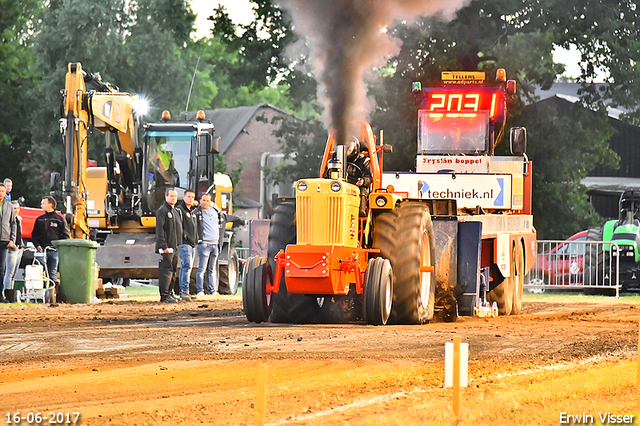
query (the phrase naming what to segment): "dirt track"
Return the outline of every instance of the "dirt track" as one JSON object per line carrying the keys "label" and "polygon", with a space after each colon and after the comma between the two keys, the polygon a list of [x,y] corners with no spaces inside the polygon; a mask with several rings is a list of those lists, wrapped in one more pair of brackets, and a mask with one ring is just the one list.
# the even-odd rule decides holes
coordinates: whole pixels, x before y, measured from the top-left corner
{"label": "dirt track", "polygon": [[69,305],[25,307],[0,306],[0,413],[6,422],[7,413],[81,413],[81,425],[177,424],[254,424],[255,381],[258,364],[267,364],[269,373],[267,424],[351,424],[356,420],[365,425],[359,404],[368,400],[366,413],[405,409],[400,402],[388,403],[414,391],[429,392],[443,386],[443,344],[457,334],[470,344],[470,377],[491,379],[492,375],[599,356],[630,357],[637,351],[639,307],[631,303],[597,298],[597,303],[524,302],[524,315],[491,319],[463,318],[455,323],[439,323],[422,326],[310,325],[249,324],[243,316],[241,300],[222,298],[168,305],[151,302],[122,301],[95,305]]}

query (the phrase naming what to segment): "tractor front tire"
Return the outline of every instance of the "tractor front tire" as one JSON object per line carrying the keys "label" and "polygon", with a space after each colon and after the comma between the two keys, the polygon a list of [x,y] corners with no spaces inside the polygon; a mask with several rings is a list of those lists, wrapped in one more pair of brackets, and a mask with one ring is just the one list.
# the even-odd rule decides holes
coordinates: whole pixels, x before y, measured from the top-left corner
{"label": "tractor front tire", "polygon": [[372,325],[385,325],[390,315],[392,307],[393,283],[393,274],[391,264],[387,259],[379,257],[370,260],[367,266],[365,277],[364,300],[363,312],[365,321]]}
{"label": "tractor front tire", "polygon": [[[302,324],[327,322],[325,311],[316,297],[297,294],[291,294],[287,291],[284,273],[282,273],[278,292],[272,294],[273,304],[271,315],[271,323],[293,323]],[[296,205],[294,200],[281,202],[275,207],[270,224],[268,246],[268,258],[273,271],[276,271],[275,257],[280,250],[285,249],[287,245],[297,243],[296,228]],[[321,304],[324,305],[324,299]]]}

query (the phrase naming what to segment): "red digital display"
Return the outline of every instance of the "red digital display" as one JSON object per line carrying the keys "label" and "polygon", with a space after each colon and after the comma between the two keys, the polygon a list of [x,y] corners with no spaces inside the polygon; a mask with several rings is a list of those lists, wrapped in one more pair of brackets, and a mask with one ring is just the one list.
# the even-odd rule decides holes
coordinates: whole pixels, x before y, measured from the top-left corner
{"label": "red digital display", "polygon": [[456,87],[454,88],[438,88],[424,89],[424,101],[423,108],[429,112],[438,113],[472,113],[480,111],[487,111],[490,118],[495,121],[502,121],[504,116],[504,96],[501,88],[470,88]]}

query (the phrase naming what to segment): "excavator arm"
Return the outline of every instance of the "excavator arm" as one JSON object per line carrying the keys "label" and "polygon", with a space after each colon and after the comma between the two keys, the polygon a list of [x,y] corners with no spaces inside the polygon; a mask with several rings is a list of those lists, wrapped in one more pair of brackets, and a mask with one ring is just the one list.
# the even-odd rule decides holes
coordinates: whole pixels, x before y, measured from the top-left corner
{"label": "excavator arm", "polygon": [[[63,92],[63,107],[60,127],[65,149],[65,159],[63,189],[64,201],[67,213],[71,214],[72,220],[70,224],[72,238],[89,238],[89,229],[87,222],[87,138],[94,127],[106,134],[105,158],[107,167],[108,193],[105,202],[105,209],[111,226],[116,226],[121,203],[128,206],[130,216],[141,212],[140,202],[141,192],[142,151],[138,144],[137,133],[136,106],[137,98],[127,93],[119,92],[118,88],[101,81],[99,76],[82,69],[81,63],[69,63]],[[86,85],[91,85],[95,90],[88,91]]]}

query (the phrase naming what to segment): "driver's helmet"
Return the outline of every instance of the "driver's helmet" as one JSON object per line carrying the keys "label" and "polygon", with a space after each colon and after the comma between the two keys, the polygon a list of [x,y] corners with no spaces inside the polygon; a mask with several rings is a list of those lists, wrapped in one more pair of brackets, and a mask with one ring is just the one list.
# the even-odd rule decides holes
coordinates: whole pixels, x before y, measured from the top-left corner
{"label": "driver's helmet", "polygon": [[360,143],[358,139],[354,136],[353,135],[347,143],[347,161],[350,162],[354,162],[357,158],[360,151]]}

